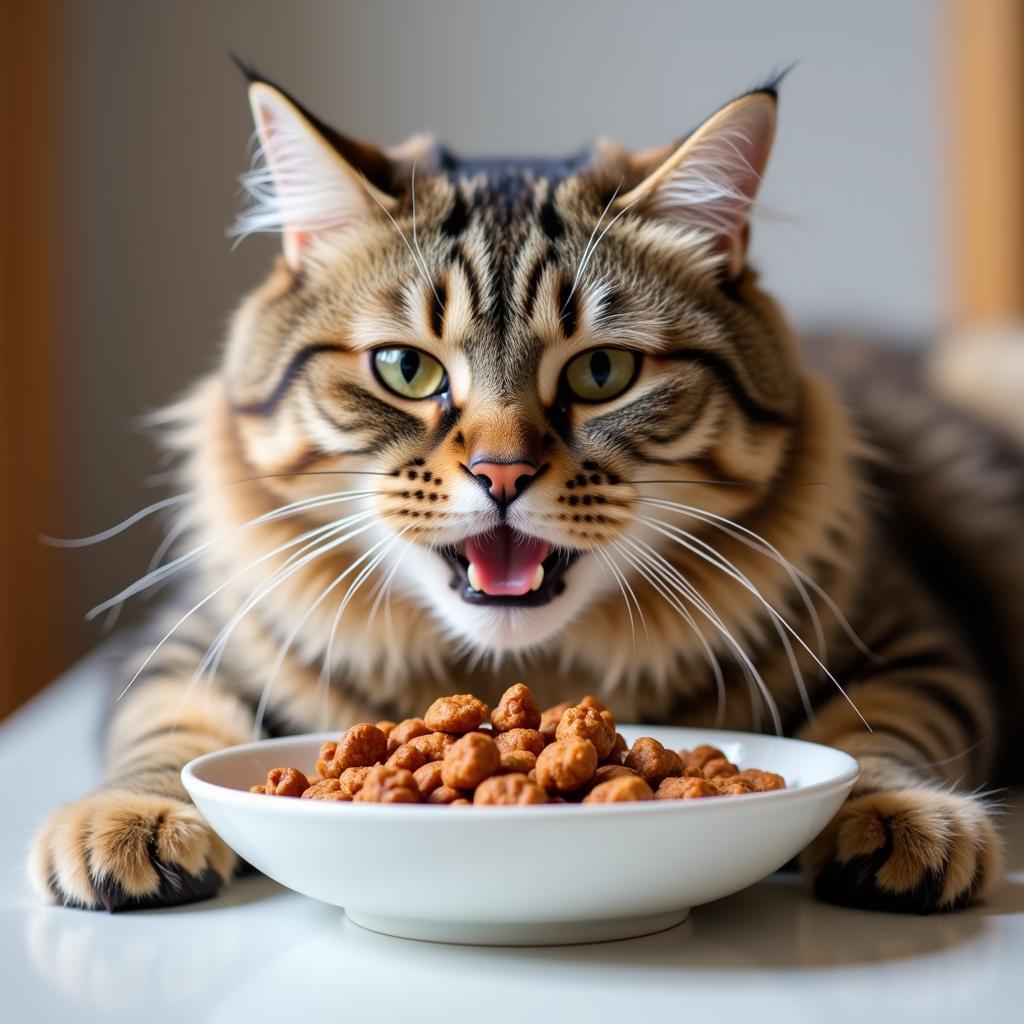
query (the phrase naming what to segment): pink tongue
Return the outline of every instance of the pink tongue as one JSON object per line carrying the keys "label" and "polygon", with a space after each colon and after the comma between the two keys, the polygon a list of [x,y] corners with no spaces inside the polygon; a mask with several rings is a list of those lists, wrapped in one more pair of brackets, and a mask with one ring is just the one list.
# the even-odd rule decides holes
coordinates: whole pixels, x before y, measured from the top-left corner
{"label": "pink tongue", "polygon": [[492,595],[509,595],[520,596],[529,592],[538,567],[551,551],[551,546],[543,540],[518,533],[507,527],[500,527],[493,531],[470,538],[465,542],[464,555],[476,568],[477,579],[483,592]]}

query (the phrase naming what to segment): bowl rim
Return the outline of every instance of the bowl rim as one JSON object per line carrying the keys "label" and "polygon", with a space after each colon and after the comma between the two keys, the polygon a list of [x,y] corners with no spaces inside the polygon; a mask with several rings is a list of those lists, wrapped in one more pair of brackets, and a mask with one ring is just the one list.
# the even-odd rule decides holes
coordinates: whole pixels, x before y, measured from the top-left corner
{"label": "bowl rim", "polygon": [[659,815],[680,813],[681,806],[689,808],[686,812],[723,813],[722,808],[747,805],[754,799],[760,806],[769,801],[801,801],[854,785],[860,775],[860,765],[853,756],[837,748],[811,741],[760,733],[687,727],[622,723],[620,729],[683,729],[727,743],[752,738],[827,750],[846,762],[842,770],[827,778],[806,786],[729,797],[729,799],[655,800],[599,804],[485,805],[479,808],[487,812],[485,820],[476,814],[467,814],[464,806],[413,804],[384,804],[292,799],[268,800],[263,795],[214,783],[198,777],[197,770],[222,758],[301,741],[320,742],[337,737],[338,729],[258,740],[219,749],[192,759],[181,768],[181,782],[191,797],[206,796],[220,803],[238,803],[249,809],[263,808],[262,814],[338,814],[337,804],[344,804],[343,820],[364,819],[405,821],[422,816],[433,821],[471,821],[492,820],[494,814],[515,816],[517,820],[537,818],[545,819],[607,814]]}

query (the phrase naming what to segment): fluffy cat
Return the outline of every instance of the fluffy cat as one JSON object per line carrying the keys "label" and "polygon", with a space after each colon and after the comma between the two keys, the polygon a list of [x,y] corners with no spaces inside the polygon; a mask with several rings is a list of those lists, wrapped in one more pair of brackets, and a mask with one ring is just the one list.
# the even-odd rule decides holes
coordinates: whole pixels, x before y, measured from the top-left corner
{"label": "fluffy cat", "polygon": [[568,161],[462,160],[424,137],[389,152],[342,137],[269,82],[251,75],[250,94],[262,159],[245,180],[254,201],[238,230],[281,232],[284,255],[235,315],[221,366],[161,418],[187,490],[177,524],[177,556],[117,599],[181,576],[190,600],[170,607],[159,634],[127,671],[109,728],[107,774],[95,795],[57,810],[36,834],[29,865],[38,890],[67,905],[115,909],[183,902],[216,892],[238,865],[186,798],[177,773],[195,755],[262,735],[411,715],[442,693],[472,691],[489,700],[522,678],[548,703],[594,691],[623,720],[774,730],[839,746],[859,758],[863,774],[847,804],[802,860],[820,898],[857,906],[921,912],[959,908],[984,896],[999,877],[1000,847],[991,811],[980,796],[1020,702],[1024,611],[1021,469],[992,436],[940,407],[910,379],[879,409],[877,388],[854,389],[846,401],[803,361],[782,314],[745,261],[749,216],[775,131],[777,96],[774,84],[741,95],[680,142],[639,153],[606,142]]}

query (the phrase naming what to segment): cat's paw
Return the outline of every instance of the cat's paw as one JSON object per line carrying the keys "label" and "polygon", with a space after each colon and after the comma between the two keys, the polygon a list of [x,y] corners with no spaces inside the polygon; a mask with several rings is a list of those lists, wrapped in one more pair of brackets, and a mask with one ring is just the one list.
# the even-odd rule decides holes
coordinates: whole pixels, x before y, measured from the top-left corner
{"label": "cat's paw", "polygon": [[193,804],[167,797],[111,791],[100,793],[58,809],[43,825],[33,839],[29,857],[29,876],[35,888],[48,899],[66,905],[113,911],[155,907],[191,902],[214,894],[232,874],[238,860],[232,850],[212,831]]}
{"label": "cat's paw", "polygon": [[984,806],[976,798],[922,788],[873,793],[849,799],[827,828],[802,855],[802,864],[818,898],[831,903],[867,909],[915,913],[927,913],[960,909],[982,898],[999,877],[1001,861],[1000,841]]}

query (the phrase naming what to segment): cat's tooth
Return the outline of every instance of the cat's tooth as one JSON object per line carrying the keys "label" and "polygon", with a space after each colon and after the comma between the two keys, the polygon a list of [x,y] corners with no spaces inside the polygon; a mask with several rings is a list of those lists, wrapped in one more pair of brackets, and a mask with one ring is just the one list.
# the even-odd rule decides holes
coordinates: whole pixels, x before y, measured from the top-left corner
{"label": "cat's tooth", "polygon": [[531,586],[531,591],[537,591],[542,586],[545,573],[543,565],[539,564],[536,569]]}
{"label": "cat's tooth", "polygon": [[471,588],[476,591],[482,591],[482,586],[480,580],[479,573],[475,564],[471,562],[468,567],[467,574],[468,581]]}

